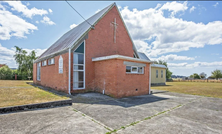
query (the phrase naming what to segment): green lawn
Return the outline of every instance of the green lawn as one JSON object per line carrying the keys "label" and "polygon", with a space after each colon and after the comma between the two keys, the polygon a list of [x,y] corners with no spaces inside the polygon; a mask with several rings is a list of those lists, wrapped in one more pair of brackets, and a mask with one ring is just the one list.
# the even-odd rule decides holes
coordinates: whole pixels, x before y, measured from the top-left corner
{"label": "green lawn", "polygon": [[59,96],[54,94],[32,86],[26,83],[27,82],[33,82],[31,81],[24,81],[6,80],[0,80],[0,107],[14,106],[18,105],[22,105],[36,103],[46,102],[59,100],[63,100],[68,99],[67,97]]}
{"label": "green lawn", "polygon": [[206,96],[211,97],[222,98],[222,83],[216,83],[198,82],[166,82],[166,86],[152,86],[151,89],[156,89],[169,91],[174,92],[189,94],[196,95]]}

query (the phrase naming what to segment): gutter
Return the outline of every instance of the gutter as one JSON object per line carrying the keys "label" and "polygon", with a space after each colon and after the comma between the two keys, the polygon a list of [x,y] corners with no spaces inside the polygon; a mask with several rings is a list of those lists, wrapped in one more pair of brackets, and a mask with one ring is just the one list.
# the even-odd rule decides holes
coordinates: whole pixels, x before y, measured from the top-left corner
{"label": "gutter", "polygon": [[69,47],[69,75],[68,88],[68,92],[71,96],[70,88],[71,90],[71,81],[70,83],[71,77],[71,49]]}

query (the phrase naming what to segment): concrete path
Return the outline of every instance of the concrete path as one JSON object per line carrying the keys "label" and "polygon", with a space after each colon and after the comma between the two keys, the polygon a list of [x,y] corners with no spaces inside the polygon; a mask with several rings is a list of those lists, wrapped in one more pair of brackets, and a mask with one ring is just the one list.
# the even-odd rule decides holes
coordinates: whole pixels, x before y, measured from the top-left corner
{"label": "concrete path", "polygon": [[137,134],[152,133],[158,134],[167,133],[207,133],[217,133],[222,134],[222,99],[190,95],[168,92],[167,91],[153,90],[153,94],[119,99],[115,99],[102,94],[94,93],[76,94],[78,95],[73,96],[73,105],[70,107],[64,107],[17,113],[0,115],[0,133],[78,133],[82,133],[86,134],[91,133],[104,133],[110,132],[124,134],[132,134],[139,133]]}
{"label": "concrete path", "polygon": [[67,107],[63,107],[48,109],[44,109],[40,110],[23,112],[17,113],[6,114],[0,115],[0,133],[3,134],[53,134],[51,133],[60,134],[90,134],[94,133],[103,134],[107,132],[108,132],[108,130],[102,126],[88,118],[84,115],[78,112],[74,111],[72,107],[68,106]]}

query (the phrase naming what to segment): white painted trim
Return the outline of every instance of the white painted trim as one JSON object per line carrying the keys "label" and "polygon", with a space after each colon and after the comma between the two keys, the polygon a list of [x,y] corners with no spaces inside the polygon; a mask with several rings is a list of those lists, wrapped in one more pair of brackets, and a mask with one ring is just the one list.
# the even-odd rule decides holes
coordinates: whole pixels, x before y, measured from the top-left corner
{"label": "white painted trim", "polygon": [[[138,71],[138,67],[136,66],[131,66],[131,72],[132,73],[138,73]],[[136,68],[137,70],[135,71],[132,70],[134,68]]]}
{"label": "white painted trim", "polygon": [[126,56],[118,55],[109,55],[111,56],[106,56],[102,57],[92,58],[92,61],[100,61],[114,59],[122,59],[126,60],[135,61],[147,63],[154,63],[154,61],[150,61],[142,59],[134,58]]}
{"label": "white painted trim", "polygon": [[[74,81],[73,83],[73,90],[85,89],[85,79],[86,81],[85,76],[85,54],[86,56],[85,51],[85,40],[82,42],[81,42],[79,46],[74,50],[73,51],[73,56],[74,56],[74,51],[78,49],[77,48],[84,42],[84,64],[75,64],[78,65],[83,65],[83,70],[80,71],[84,72],[84,79],[83,84],[83,88],[74,88]],[[74,61],[73,62],[73,69],[72,74],[74,71]],[[81,54],[83,53],[78,53],[80,54]],[[75,52],[76,53],[77,53],[79,52]],[[75,71],[77,71],[76,69]],[[74,77],[74,73],[73,76]],[[72,79],[74,80],[74,78]],[[74,60],[74,57],[73,59]]]}
{"label": "white painted trim", "polygon": [[69,88],[68,91],[69,89],[68,93],[71,94],[70,90],[71,88],[71,49],[69,47],[69,77],[68,88]]}
{"label": "white painted trim", "polygon": [[149,67],[149,94],[151,94],[151,64]]}

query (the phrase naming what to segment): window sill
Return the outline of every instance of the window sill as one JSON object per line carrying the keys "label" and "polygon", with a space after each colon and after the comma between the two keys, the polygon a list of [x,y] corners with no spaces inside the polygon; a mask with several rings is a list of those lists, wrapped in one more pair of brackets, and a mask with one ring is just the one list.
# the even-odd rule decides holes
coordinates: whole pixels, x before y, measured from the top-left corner
{"label": "window sill", "polygon": [[82,90],[86,88],[84,88],[73,88],[73,90]]}
{"label": "window sill", "polygon": [[47,66],[55,65],[56,64],[51,64]]}
{"label": "window sill", "polygon": [[129,75],[131,74],[144,75],[144,73],[125,73]]}

